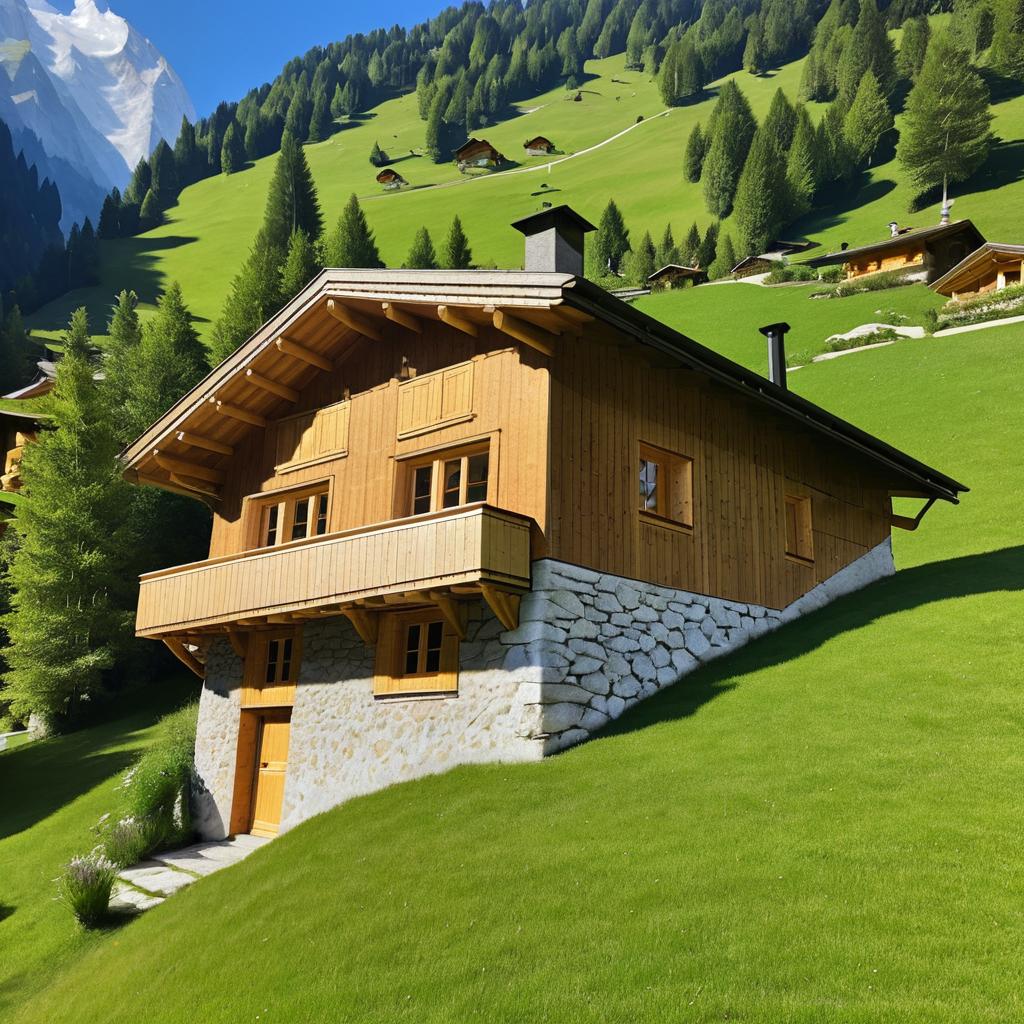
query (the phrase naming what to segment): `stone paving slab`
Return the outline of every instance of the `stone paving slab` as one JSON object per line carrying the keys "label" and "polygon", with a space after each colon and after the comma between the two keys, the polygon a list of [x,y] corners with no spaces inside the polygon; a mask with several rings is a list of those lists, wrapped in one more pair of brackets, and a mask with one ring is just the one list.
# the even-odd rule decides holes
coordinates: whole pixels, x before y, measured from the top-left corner
{"label": "stone paving slab", "polygon": [[240,861],[269,840],[248,836],[241,836],[230,840],[197,844],[186,848],[155,855],[154,860],[170,868],[192,872],[204,876]]}
{"label": "stone paving slab", "polygon": [[109,910],[113,913],[139,913],[159,904],[165,900],[161,897],[151,896],[134,889],[125,883],[118,883],[113,891],[109,906]]}
{"label": "stone paving slab", "polygon": [[197,878],[192,874],[170,868],[156,861],[145,861],[131,868],[121,871],[118,876],[121,880],[154,894],[167,896],[195,882]]}

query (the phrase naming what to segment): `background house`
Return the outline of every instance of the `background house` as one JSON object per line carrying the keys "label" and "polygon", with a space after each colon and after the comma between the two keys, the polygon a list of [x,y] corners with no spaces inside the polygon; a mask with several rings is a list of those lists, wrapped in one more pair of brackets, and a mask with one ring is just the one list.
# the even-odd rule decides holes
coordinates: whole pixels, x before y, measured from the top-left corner
{"label": "background house", "polygon": [[388,167],[380,171],[376,176],[376,181],[390,191],[407,185],[407,181],[396,171],[392,168]]}
{"label": "background house", "polygon": [[524,148],[528,156],[538,156],[549,155],[555,151],[554,143],[550,140],[543,136],[537,136],[524,142]]}
{"label": "background house", "polygon": [[698,267],[690,267],[674,264],[669,264],[657,270],[647,278],[647,283],[653,288],[673,288],[688,284],[699,284],[707,281],[708,276],[706,271]]}
{"label": "background house", "polygon": [[1024,267],[1024,245],[1015,245],[1003,243],[985,242],[930,285],[933,290],[954,300],[965,299],[1020,284]]}
{"label": "background house", "polygon": [[505,157],[487,141],[471,138],[454,153],[455,159],[460,171],[472,168],[496,168],[505,162]]}

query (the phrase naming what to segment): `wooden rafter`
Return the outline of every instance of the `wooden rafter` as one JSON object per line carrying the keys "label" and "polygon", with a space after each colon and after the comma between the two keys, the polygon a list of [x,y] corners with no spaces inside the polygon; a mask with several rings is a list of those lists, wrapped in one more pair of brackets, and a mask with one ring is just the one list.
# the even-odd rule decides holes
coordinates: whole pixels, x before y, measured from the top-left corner
{"label": "wooden rafter", "polygon": [[454,600],[450,594],[443,591],[430,591],[428,595],[430,599],[438,608],[444,617],[447,624],[458,636],[461,641],[466,639],[466,631],[464,611],[464,606]]}
{"label": "wooden rafter", "polygon": [[212,397],[210,401],[214,406],[217,412],[250,425],[262,428],[266,427],[268,421],[265,417],[250,411],[222,401]]}
{"label": "wooden rafter", "polygon": [[246,373],[247,382],[267,392],[291,402],[297,402],[300,393],[295,389],[266,377],[256,372],[251,368],[247,368]]}
{"label": "wooden rafter", "polygon": [[502,310],[498,309],[493,312],[493,323],[498,330],[535,349],[545,355],[550,356],[554,355],[554,346],[558,336],[544,329]]}
{"label": "wooden rafter", "polygon": [[377,643],[378,635],[378,616],[358,607],[346,607],[341,611],[348,618],[365,644],[371,647]]}
{"label": "wooden rafter", "polygon": [[396,306],[390,302],[383,302],[382,306],[385,316],[388,320],[416,333],[422,333],[422,323],[419,318]]}
{"label": "wooden rafter", "polygon": [[481,583],[480,588],[485,600],[495,615],[507,630],[513,630],[518,627],[520,598],[518,594],[512,594],[498,589],[488,584]]}
{"label": "wooden rafter", "polygon": [[293,340],[285,337],[279,337],[275,343],[277,349],[283,354],[291,356],[322,370],[329,371],[334,368],[333,363],[327,358],[315,352]]}
{"label": "wooden rafter", "polygon": [[214,488],[211,484],[207,484],[197,480],[193,480],[179,475],[173,472],[169,472],[169,476],[171,483],[194,494],[217,499],[221,497],[220,492]]}
{"label": "wooden rafter", "polygon": [[326,305],[328,314],[348,328],[358,333],[377,341],[382,341],[382,336],[375,326],[334,299],[328,299]]}
{"label": "wooden rafter", "polygon": [[437,310],[439,319],[447,325],[473,337],[477,337],[479,332],[478,325],[474,322],[456,312],[450,307],[446,305],[438,305]]}
{"label": "wooden rafter", "polygon": [[197,434],[185,431],[179,431],[176,436],[178,441],[192,447],[196,447],[219,454],[230,456],[234,454],[234,448],[219,441],[207,438]]}
{"label": "wooden rafter", "polygon": [[197,480],[220,485],[225,480],[223,471],[170,456],[154,448],[152,455],[156,464],[169,473],[182,477],[188,477]]}
{"label": "wooden rafter", "polygon": [[164,637],[163,641],[173,655],[201,679],[205,677],[205,670],[202,664],[186,646],[184,641],[178,637]]}

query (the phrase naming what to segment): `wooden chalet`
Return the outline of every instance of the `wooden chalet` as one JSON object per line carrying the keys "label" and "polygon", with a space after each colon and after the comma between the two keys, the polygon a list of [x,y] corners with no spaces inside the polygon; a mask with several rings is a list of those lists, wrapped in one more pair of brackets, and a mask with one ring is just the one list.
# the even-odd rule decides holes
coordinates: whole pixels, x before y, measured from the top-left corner
{"label": "wooden chalet", "polygon": [[524,148],[527,156],[540,156],[549,155],[555,152],[555,146],[553,142],[544,136],[537,136],[528,140],[524,144]]}
{"label": "wooden chalet", "polygon": [[694,285],[708,281],[707,272],[699,267],[691,267],[674,264],[669,264],[658,269],[647,278],[647,284],[653,288],[669,289],[692,284]]}
{"label": "wooden chalet", "polygon": [[487,141],[471,138],[454,152],[454,158],[460,170],[465,170],[473,168],[496,168],[505,163],[505,157]]}
{"label": "wooden chalet", "polygon": [[985,242],[930,285],[933,290],[955,301],[969,299],[994,291],[1021,284],[1024,271],[1024,245]]}
{"label": "wooden chalet", "polygon": [[738,262],[730,272],[731,276],[738,278],[745,278],[768,273],[777,266],[783,264],[787,258],[811,247],[814,243],[803,241],[786,241],[778,240],[770,243],[766,251],[760,254],[749,256]]}
{"label": "wooden chalet", "polygon": [[890,236],[881,241],[853,248],[843,247],[840,251],[806,260],[807,265],[818,268],[836,265],[844,267],[846,279],[850,280],[880,272],[900,272],[930,283],[941,277],[984,242],[984,238],[970,220],[965,219],[920,229],[900,228],[894,221],[890,225]]}
{"label": "wooden chalet", "polygon": [[36,414],[0,409],[0,454],[3,458],[0,480],[0,536],[13,512],[13,506],[19,499],[22,485],[21,464],[25,446],[36,440],[42,417]]}
{"label": "wooden chalet", "polygon": [[[892,572],[890,530],[916,527],[932,502],[956,502],[964,486],[785,389],[782,324],[770,328],[774,380],[753,373],[629,306],[582,278],[584,234],[593,227],[564,206],[516,222],[527,241],[525,272],[327,269],[122,454],[127,478],[207,501],[215,513],[208,559],[145,574],[141,579],[136,632],[162,641],[203,679],[196,758],[205,788],[194,808],[199,831],[211,837],[240,832],[272,834],[352,796],[461,763],[532,760],[577,742],[697,666],[846,591]],[[910,495],[924,503],[916,519],[894,515],[891,498]]]}
{"label": "wooden chalet", "polygon": [[392,168],[388,167],[381,170],[376,176],[377,183],[382,185],[385,189],[390,190],[398,189],[408,184],[404,177]]}

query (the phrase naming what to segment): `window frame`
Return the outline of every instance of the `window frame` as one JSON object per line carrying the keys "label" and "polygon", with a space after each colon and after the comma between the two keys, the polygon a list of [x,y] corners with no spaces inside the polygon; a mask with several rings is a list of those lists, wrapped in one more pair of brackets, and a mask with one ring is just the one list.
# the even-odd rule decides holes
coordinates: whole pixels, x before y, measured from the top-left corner
{"label": "window frame", "polygon": [[[784,496],[783,515],[783,544],[785,557],[789,560],[805,566],[814,565],[814,545],[813,536],[814,528],[812,499],[810,495],[787,491]],[[792,544],[790,535],[791,509],[794,510]]]}
{"label": "window frame", "polygon": [[[382,613],[377,645],[373,691],[374,699],[458,696],[460,640],[457,634],[437,608],[425,608],[404,612]],[[412,629],[419,629],[417,644],[417,669],[412,672],[406,670],[407,657],[411,650],[409,636]],[[426,671],[428,653],[432,648],[438,651],[438,667],[436,671]],[[440,631],[440,643],[435,649],[430,646],[431,628],[435,625]]]}
{"label": "window frame", "polygon": [[[467,444],[456,445],[409,456],[403,462],[398,489],[396,516],[402,518],[450,511],[471,505],[493,503],[496,475],[495,449],[488,439]],[[470,487],[469,470],[470,460],[484,454],[487,459],[487,474],[484,486],[486,493],[482,499],[468,500]],[[459,501],[455,504],[445,506],[445,479],[448,463],[460,461]],[[416,511],[417,495],[416,483],[418,474],[425,469],[430,469],[429,508]],[[423,493],[419,498],[428,497]]]}
{"label": "window frame", "polygon": [[[333,478],[327,478],[292,487],[251,495],[246,498],[248,505],[246,513],[249,523],[249,549],[271,548],[324,537],[331,532],[331,517],[333,501]],[[296,509],[302,502],[306,502],[305,535],[301,537],[294,536]],[[277,535],[273,541],[268,541],[269,521],[276,514]],[[324,524],[323,532],[317,532],[316,527],[322,519]],[[324,500],[327,506],[320,511]]]}
{"label": "window frame", "polygon": [[[246,655],[244,684],[241,697],[241,706],[245,708],[290,706],[294,704],[295,692],[301,669],[302,653],[302,631],[300,626],[283,626],[278,628],[257,631],[250,634]],[[271,647],[274,644],[291,644],[290,656],[287,660],[279,655],[277,661],[278,669],[273,680],[268,681],[266,677]],[[285,663],[290,670],[285,675],[280,669]]]}
{"label": "window frame", "polygon": [[[641,440],[638,444],[638,453],[634,466],[638,514],[641,521],[690,533],[694,530],[694,515],[693,458],[660,446]],[[640,487],[642,480],[643,464],[653,464],[658,467],[656,486],[656,507],[652,509],[646,506]],[[677,506],[681,509],[679,515],[672,514],[672,509]]]}

